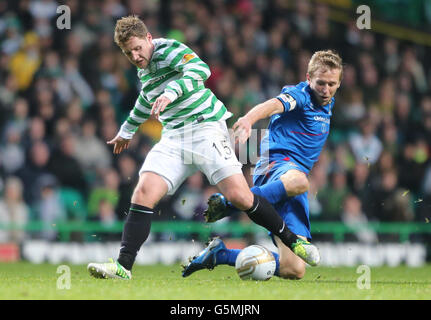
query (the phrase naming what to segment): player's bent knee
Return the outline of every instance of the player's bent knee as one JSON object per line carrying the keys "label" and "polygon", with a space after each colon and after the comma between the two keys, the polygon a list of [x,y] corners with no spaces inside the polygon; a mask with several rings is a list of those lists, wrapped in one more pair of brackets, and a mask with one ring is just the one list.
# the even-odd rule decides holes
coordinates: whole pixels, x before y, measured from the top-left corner
{"label": "player's bent knee", "polygon": [[146,184],[138,184],[135,188],[133,194],[136,196],[140,197],[144,197],[148,196],[149,192],[148,187],[144,185]]}
{"label": "player's bent knee", "polygon": [[132,202],[140,204],[150,208],[154,207],[158,201],[157,197],[151,195],[150,191],[146,186],[138,184],[135,189],[132,196]]}
{"label": "player's bent knee", "polygon": [[253,204],[253,195],[251,192],[245,193],[243,191],[239,190],[235,189],[237,190],[230,190],[225,196],[227,199],[229,201],[236,207],[241,210],[246,210],[250,208]]}
{"label": "player's bent knee", "polygon": [[304,193],[308,191],[309,187],[309,182],[305,174],[301,173],[294,173],[288,172],[281,176],[281,179],[285,187],[287,195],[290,196],[296,196]]}
{"label": "player's bent knee", "polygon": [[295,272],[290,270],[287,272],[283,272],[285,273],[280,272],[280,276],[285,279],[294,280],[298,280],[302,279],[305,275],[305,269],[302,271],[297,271]]}
{"label": "player's bent knee", "polygon": [[309,189],[309,183],[307,179],[308,178],[303,178],[298,182],[296,191],[299,195],[300,194],[307,192]]}
{"label": "player's bent knee", "polygon": [[151,208],[153,208],[166,193],[168,188],[165,182],[160,178],[153,175],[147,175],[147,177],[141,177],[141,178],[135,188],[132,197],[131,202],[135,203]]}
{"label": "player's bent knee", "polygon": [[279,274],[281,278],[293,280],[298,280],[302,279],[305,275],[306,270],[305,263],[292,264],[284,263],[280,260],[280,265]]}

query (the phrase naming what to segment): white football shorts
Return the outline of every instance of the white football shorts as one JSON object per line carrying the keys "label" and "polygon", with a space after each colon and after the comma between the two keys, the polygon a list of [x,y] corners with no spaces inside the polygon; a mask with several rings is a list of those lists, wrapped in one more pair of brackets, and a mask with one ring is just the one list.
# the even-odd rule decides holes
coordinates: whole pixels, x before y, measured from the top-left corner
{"label": "white football shorts", "polygon": [[144,172],[153,172],[159,175],[167,182],[169,195],[174,194],[181,184],[190,176],[199,171],[205,174],[210,184],[215,185],[224,179],[235,174],[242,174],[242,165],[238,160],[232,147],[226,123],[223,119],[222,121],[208,122],[190,125],[172,132],[163,133],[161,139],[151,150],[148,154],[139,172],[139,176]]}

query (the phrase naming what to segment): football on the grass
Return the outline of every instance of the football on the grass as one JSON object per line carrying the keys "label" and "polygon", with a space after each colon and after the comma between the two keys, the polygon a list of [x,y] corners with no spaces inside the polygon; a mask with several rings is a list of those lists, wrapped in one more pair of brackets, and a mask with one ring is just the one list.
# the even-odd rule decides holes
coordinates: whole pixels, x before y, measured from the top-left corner
{"label": "football on the grass", "polygon": [[243,280],[269,280],[274,274],[276,267],[276,262],[273,254],[266,248],[260,245],[252,245],[243,249],[238,255],[236,260],[235,267],[239,276]]}

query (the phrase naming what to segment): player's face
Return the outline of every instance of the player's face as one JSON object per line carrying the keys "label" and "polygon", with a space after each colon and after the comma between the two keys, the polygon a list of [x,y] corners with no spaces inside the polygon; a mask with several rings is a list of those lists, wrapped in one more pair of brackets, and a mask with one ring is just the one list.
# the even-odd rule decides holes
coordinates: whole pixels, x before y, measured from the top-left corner
{"label": "player's face", "polygon": [[152,43],[152,36],[148,32],[145,38],[132,37],[121,47],[124,53],[132,64],[133,64],[139,68],[143,69],[147,67],[151,58],[154,49],[154,45]]}
{"label": "player's face", "polygon": [[315,97],[318,101],[320,105],[325,105],[329,103],[336,92],[340,85],[340,80],[341,70],[337,69],[319,68],[311,78],[307,72],[307,79],[309,84],[311,88],[315,94]]}

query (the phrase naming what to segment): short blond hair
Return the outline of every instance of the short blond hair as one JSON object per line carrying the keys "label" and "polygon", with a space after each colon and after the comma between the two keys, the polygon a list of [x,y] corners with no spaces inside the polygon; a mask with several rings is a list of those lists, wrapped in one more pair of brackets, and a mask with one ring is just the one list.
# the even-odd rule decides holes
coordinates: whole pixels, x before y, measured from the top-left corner
{"label": "short blond hair", "polygon": [[144,38],[148,34],[148,30],[144,22],[138,17],[134,15],[123,17],[117,20],[114,34],[114,40],[117,45],[121,47],[132,37]]}
{"label": "short blond hair", "polygon": [[332,50],[326,50],[322,51],[316,51],[312,56],[308,64],[308,69],[307,71],[311,78],[319,68],[330,69],[340,69],[340,82],[343,74],[343,63],[341,58],[338,53]]}

